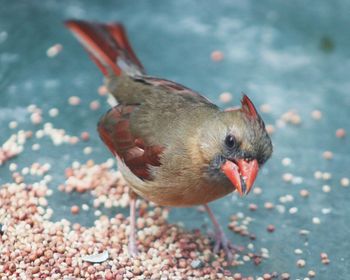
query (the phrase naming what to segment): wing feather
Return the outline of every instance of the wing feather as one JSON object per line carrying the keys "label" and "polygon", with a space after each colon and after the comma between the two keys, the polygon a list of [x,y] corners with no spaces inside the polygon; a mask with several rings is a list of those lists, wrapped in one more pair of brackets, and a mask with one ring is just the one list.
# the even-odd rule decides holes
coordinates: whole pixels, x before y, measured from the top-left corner
{"label": "wing feather", "polygon": [[160,156],[164,149],[160,146],[149,146],[145,145],[143,140],[139,138],[135,138],[132,134],[130,128],[130,115],[136,110],[139,105],[117,105],[106,113],[101,119],[98,125],[98,131],[102,140],[113,154],[121,159],[135,175],[142,179],[151,180],[153,179],[149,170],[150,166],[160,166]]}

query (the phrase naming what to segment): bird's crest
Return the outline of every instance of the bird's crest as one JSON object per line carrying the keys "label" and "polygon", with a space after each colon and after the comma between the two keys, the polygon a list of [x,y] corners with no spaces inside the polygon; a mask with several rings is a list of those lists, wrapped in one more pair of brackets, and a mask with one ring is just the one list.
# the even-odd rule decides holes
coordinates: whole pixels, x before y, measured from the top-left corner
{"label": "bird's crest", "polygon": [[242,99],[241,102],[241,108],[242,112],[243,112],[249,117],[253,119],[254,119],[258,120],[256,119],[260,118],[259,114],[258,114],[256,109],[254,105],[250,99],[249,99],[247,95],[244,94]]}

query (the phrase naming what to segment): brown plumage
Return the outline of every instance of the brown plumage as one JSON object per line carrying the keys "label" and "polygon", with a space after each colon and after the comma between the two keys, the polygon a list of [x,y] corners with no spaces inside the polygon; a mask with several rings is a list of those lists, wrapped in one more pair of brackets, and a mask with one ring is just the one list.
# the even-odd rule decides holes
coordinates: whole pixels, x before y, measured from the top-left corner
{"label": "brown plumage", "polygon": [[[203,96],[179,84],[167,80],[146,76],[142,65],[132,50],[123,27],[119,23],[105,24],[82,21],[69,21],[65,24],[75,34],[106,77],[106,85],[119,104],[107,112],[101,119],[98,125],[98,130],[101,138],[118,160],[118,166],[133,191],[140,196],[157,204],[167,206],[190,206],[208,203],[236,190],[242,195],[249,192],[253,184],[259,168],[265,163],[272,153],[272,145],[263,122],[253,104],[247,96],[243,96],[241,108],[223,111]],[[210,211],[219,239],[225,239],[222,231],[218,226]],[[217,241],[228,251],[229,247],[226,239]],[[135,244],[131,244],[131,254],[136,252]]]}

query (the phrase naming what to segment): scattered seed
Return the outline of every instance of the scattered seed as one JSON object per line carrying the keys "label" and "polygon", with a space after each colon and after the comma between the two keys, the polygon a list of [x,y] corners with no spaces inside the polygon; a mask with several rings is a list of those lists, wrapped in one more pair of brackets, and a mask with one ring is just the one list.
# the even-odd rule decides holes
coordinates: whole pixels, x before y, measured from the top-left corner
{"label": "scattered seed", "polygon": [[279,199],[279,200],[281,203],[285,203],[292,202],[294,201],[294,197],[292,195],[288,194],[284,196],[281,196]]}
{"label": "scattered seed", "polygon": [[265,202],[264,205],[265,208],[268,209],[273,209],[274,208],[274,204],[270,202]]}
{"label": "scattered seed", "polygon": [[293,178],[293,174],[289,173],[284,173],[282,177],[283,181],[287,182],[291,182]]}
{"label": "scattered seed", "polygon": [[224,92],[219,95],[219,100],[223,103],[229,103],[232,99],[232,94],[228,92]]}
{"label": "scattered seed", "polygon": [[85,211],[87,211],[91,208],[86,204],[82,204],[82,209]]}
{"label": "scattered seed", "polygon": [[16,121],[11,121],[9,124],[9,128],[12,129],[13,129],[17,128],[18,124]]}
{"label": "scattered seed", "polygon": [[40,113],[35,112],[31,114],[30,118],[32,123],[36,125],[41,123],[42,121],[42,117]]}
{"label": "scattered seed", "polygon": [[17,164],[15,163],[11,163],[9,166],[9,170],[12,172],[16,171],[17,169]]}
{"label": "scattered seed", "polygon": [[322,179],[322,177],[323,173],[320,171],[315,171],[314,175],[315,179]]}
{"label": "scattered seed", "polygon": [[300,268],[305,266],[306,265],[306,261],[302,259],[297,260],[297,263],[296,263],[299,268],[300,266]]}
{"label": "scattered seed", "polygon": [[293,176],[292,183],[293,184],[299,184],[303,183],[303,178],[298,176],[294,177]]}
{"label": "scattered seed", "polygon": [[346,132],[345,129],[341,128],[340,128],[336,130],[336,137],[339,138],[344,138],[346,136]]}
{"label": "scattered seed", "polygon": [[69,97],[68,101],[69,105],[76,106],[80,104],[81,102],[80,98],[77,96],[72,96],[70,97]]}
{"label": "scattered seed", "polygon": [[95,216],[101,216],[102,212],[100,210],[96,210],[94,213]]}
{"label": "scattered seed", "polygon": [[271,105],[269,104],[262,104],[260,107],[260,111],[264,113],[269,113],[273,110],[271,110]]}
{"label": "scattered seed", "polygon": [[322,112],[318,110],[315,110],[311,112],[311,117],[315,120],[320,120],[322,117]]}
{"label": "scattered seed", "polygon": [[222,52],[218,50],[216,50],[211,53],[211,58],[214,62],[218,62],[223,60],[224,56]]}
{"label": "scattered seed", "polygon": [[350,182],[349,178],[345,177],[343,177],[342,179],[341,177],[340,184],[342,187],[348,187],[350,183]]}
{"label": "scattered seed", "polygon": [[80,138],[84,141],[88,141],[90,138],[90,137],[89,133],[85,131],[86,132],[82,132],[80,137],[82,137]]}
{"label": "scattered seed", "polygon": [[294,110],[290,110],[285,113],[284,113],[279,121],[282,121],[278,123],[281,124],[278,126],[284,127],[282,126],[286,123],[289,123],[295,125],[299,125],[302,121],[300,115]]}
{"label": "scattered seed", "polygon": [[292,160],[290,158],[286,157],[287,158],[283,158],[282,161],[282,165],[285,166],[289,166],[292,162]]}
{"label": "scattered seed", "polygon": [[99,101],[95,100],[91,102],[90,105],[90,109],[94,111],[98,110],[100,107],[100,105]]}
{"label": "scattered seed", "polygon": [[46,51],[47,56],[51,58],[56,56],[62,51],[63,47],[61,44],[56,44],[52,46]]}
{"label": "scattered seed", "polygon": [[98,94],[101,96],[106,96],[108,94],[108,90],[106,86],[103,85],[99,87],[98,90]]}
{"label": "scattered seed", "polygon": [[325,151],[326,152],[323,152],[322,156],[324,157],[322,158],[329,160],[333,158],[333,153],[330,151]]}
{"label": "scattered seed", "polygon": [[290,275],[287,273],[282,273],[281,276],[281,280],[289,280],[290,279]]}
{"label": "scattered seed", "polygon": [[310,231],[303,229],[302,228],[299,232],[300,235],[306,236],[310,234]]}
{"label": "scattered seed", "polygon": [[330,180],[332,177],[331,173],[327,172],[324,172],[322,175],[322,179],[325,180]]}
{"label": "scattered seed", "polygon": [[293,115],[292,116],[290,120],[291,123],[295,125],[299,125],[301,122],[301,117],[299,115],[295,114]]}
{"label": "scattered seed", "polygon": [[313,224],[320,224],[321,222],[321,220],[317,217],[313,217],[312,220]]}
{"label": "scattered seed", "polygon": [[181,258],[179,261],[179,266],[180,268],[184,268],[187,267],[187,263],[185,259]]}
{"label": "scattered seed", "polygon": [[249,204],[249,210],[254,211],[256,211],[258,208],[259,207],[255,204]]}
{"label": "scattered seed", "polygon": [[312,270],[309,270],[308,272],[308,276],[312,278],[316,276],[316,272]]}
{"label": "scattered seed", "polygon": [[28,167],[24,167],[21,172],[23,176],[24,175],[25,175],[29,174],[30,169]]}
{"label": "scattered seed", "polygon": [[285,213],[285,206],[283,205],[276,205],[276,210],[281,214]]}
{"label": "scattered seed", "polygon": [[59,110],[56,108],[51,108],[48,113],[49,113],[49,116],[52,117],[57,117],[59,113]]}
{"label": "scattered seed", "polygon": [[322,191],[326,193],[329,193],[331,191],[331,187],[328,185],[323,185],[322,187]]}
{"label": "scattered seed", "polygon": [[330,208],[322,208],[321,212],[324,214],[328,214],[332,212],[332,209]]}
{"label": "scattered seed", "polygon": [[309,195],[309,191],[305,189],[301,189],[299,193],[300,193],[300,196],[304,197],[308,197]]}
{"label": "scattered seed", "polygon": [[34,151],[38,151],[40,148],[40,144],[36,143],[32,145],[32,150]]}
{"label": "scattered seed", "polygon": [[322,259],[328,259],[328,254],[324,252],[320,253],[321,260]]}
{"label": "scattered seed", "polygon": [[79,206],[75,205],[74,204],[71,208],[71,213],[74,215],[78,214],[80,210]]}
{"label": "scattered seed", "polygon": [[87,155],[92,153],[92,147],[85,147],[83,151],[83,153]]}
{"label": "scattered seed", "polygon": [[295,254],[299,255],[303,253],[303,251],[302,250],[298,248],[299,249],[295,249],[294,252]]}
{"label": "scattered seed", "polygon": [[271,224],[267,226],[267,231],[271,233],[275,231],[275,226]]}
{"label": "scattered seed", "polygon": [[270,124],[267,124],[265,127],[266,130],[268,134],[272,135],[275,131],[275,129],[274,125]]}
{"label": "scattered seed", "polygon": [[253,193],[256,195],[260,195],[262,192],[262,188],[261,188],[257,186],[255,188],[254,186]]}

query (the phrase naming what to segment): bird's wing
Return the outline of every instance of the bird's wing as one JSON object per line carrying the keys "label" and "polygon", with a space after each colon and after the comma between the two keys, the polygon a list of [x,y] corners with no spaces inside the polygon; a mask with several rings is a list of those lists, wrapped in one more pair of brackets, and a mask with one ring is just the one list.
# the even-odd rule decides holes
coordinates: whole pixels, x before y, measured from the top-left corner
{"label": "bird's wing", "polygon": [[143,139],[134,137],[132,134],[130,127],[130,117],[133,111],[137,109],[138,105],[117,105],[106,113],[101,119],[98,125],[98,131],[101,138],[113,154],[121,159],[135,175],[142,179],[150,180],[152,176],[149,171],[149,166],[159,166],[160,164],[159,158],[164,148],[160,146],[146,146]]}
{"label": "bird's wing", "polygon": [[[139,75],[132,78],[135,82],[138,82],[160,89],[168,94],[178,94],[193,101],[193,102],[205,104],[211,106],[216,106],[208,99],[195,91],[180,84],[166,79],[163,79],[149,76],[141,75],[143,76]],[[172,96],[168,96],[169,99]]]}

